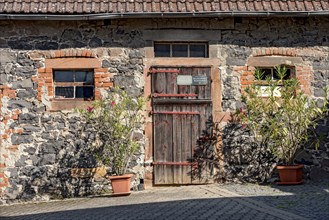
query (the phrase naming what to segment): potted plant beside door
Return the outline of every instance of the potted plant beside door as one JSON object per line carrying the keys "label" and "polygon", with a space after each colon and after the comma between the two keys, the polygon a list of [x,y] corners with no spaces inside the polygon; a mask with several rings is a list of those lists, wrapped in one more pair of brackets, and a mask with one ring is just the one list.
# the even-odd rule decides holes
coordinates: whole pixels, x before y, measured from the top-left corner
{"label": "potted plant beside door", "polygon": [[96,138],[91,149],[100,164],[105,165],[109,171],[109,178],[112,185],[113,195],[129,195],[130,193],[131,174],[127,174],[128,167],[131,160],[134,155],[140,148],[139,140],[137,138],[136,132],[141,130],[143,128],[144,116],[144,111],[145,102],[143,97],[135,97],[128,95],[125,91],[115,87],[102,99],[94,101],[88,108],[80,111],[81,115],[85,118],[87,122],[92,128],[95,134]]}
{"label": "potted plant beside door", "polygon": [[[327,100],[325,95],[323,100],[323,104],[319,107],[316,101],[305,95],[301,90],[298,81],[294,78],[283,80],[286,75],[286,68],[278,66],[275,70],[280,79],[275,81],[267,79],[266,88],[264,91],[263,71],[257,70],[254,72],[255,80],[253,84],[246,89],[243,97],[244,107],[237,112],[239,120],[251,131],[254,142],[260,146],[264,147],[271,151],[278,159],[281,165],[276,167],[279,172],[280,180],[279,184],[298,184],[302,183],[302,173],[303,165],[295,164],[295,159],[301,149],[302,145],[309,141],[310,135],[315,134],[315,128],[319,119],[327,113]],[[317,137],[313,135],[312,137],[316,140],[311,142],[317,146],[318,141]]]}

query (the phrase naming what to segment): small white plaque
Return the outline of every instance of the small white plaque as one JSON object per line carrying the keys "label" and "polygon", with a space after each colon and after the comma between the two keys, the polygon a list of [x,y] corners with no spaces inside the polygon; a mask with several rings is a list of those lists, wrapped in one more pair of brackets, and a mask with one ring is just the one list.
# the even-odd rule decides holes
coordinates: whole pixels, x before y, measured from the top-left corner
{"label": "small white plaque", "polygon": [[192,85],[192,76],[190,75],[178,75],[177,78],[177,85]]}

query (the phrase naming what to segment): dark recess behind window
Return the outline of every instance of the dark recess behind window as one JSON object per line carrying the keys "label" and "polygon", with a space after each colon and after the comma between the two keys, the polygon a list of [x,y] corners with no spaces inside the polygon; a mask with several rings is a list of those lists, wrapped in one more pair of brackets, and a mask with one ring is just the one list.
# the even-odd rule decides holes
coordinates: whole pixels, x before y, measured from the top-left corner
{"label": "dark recess behind window", "polygon": [[86,100],[94,98],[94,74],[93,70],[54,70],[53,76],[55,88],[55,98],[72,99],[82,99]]}
{"label": "dark recess behind window", "polygon": [[205,58],[208,57],[208,43],[202,42],[155,42],[154,45],[154,53],[155,57],[201,57]]}

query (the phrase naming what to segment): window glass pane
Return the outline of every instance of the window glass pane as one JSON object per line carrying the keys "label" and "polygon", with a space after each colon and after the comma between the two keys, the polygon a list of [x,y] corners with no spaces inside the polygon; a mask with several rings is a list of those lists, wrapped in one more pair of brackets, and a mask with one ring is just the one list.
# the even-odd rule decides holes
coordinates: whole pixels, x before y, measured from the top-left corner
{"label": "window glass pane", "polygon": [[186,44],[173,44],[172,47],[172,57],[188,57],[188,45]]}
{"label": "window glass pane", "polygon": [[206,48],[204,44],[191,44],[190,47],[190,57],[206,57]]}
{"label": "window glass pane", "polygon": [[75,74],[75,82],[80,82],[93,83],[93,72],[89,71],[76,71]]}
{"label": "window glass pane", "polygon": [[[291,70],[289,69],[287,69],[285,77],[282,79],[286,80],[289,79],[291,74]],[[276,80],[279,80],[279,78],[277,74],[277,72],[274,68],[273,78]]]}
{"label": "window glass pane", "polygon": [[170,57],[170,44],[156,44],[155,43],[154,48],[155,57]]}
{"label": "window glass pane", "polygon": [[95,97],[94,96],[94,87],[90,86],[77,86],[76,89],[76,98],[83,98],[87,99]]}
{"label": "window glass pane", "polygon": [[54,81],[57,82],[74,82],[74,72],[72,71],[54,71]]}
{"label": "window glass pane", "polygon": [[74,98],[74,87],[72,86],[68,87],[55,87],[55,97],[58,98]]}
{"label": "window glass pane", "polygon": [[261,80],[265,80],[269,77],[272,81],[272,69],[260,69],[263,74],[262,78],[261,79]]}

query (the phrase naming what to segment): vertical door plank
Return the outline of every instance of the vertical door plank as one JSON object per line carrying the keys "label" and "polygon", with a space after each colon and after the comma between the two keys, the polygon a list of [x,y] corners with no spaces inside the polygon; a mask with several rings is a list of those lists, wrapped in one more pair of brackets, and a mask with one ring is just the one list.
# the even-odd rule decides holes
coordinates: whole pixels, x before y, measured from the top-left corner
{"label": "vertical door plank", "polygon": [[[163,160],[163,154],[161,146],[162,140],[162,134],[161,130],[163,130],[163,122],[162,115],[158,114],[155,114],[153,118],[154,120],[154,147],[155,145],[154,152],[154,157],[155,161],[159,161]],[[159,166],[155,165],[154,168],[155,176],[154,174],[155,179],[154,180],[155,184],[164,184],[165,182],[165,171],[163,166]],[[156,108],[157,111],[160,108]]]}
{"label": "vertical door plank", "polygon": [[[180,115],[173,115],[174,120],[173,121],[173,162],[181,162],[181,147],[183,143],[182,138],[182,116]],[[174,184],[182,184],[181,179],[182,173],[181,166],[172,166],[174,171]],[[176,106],[172,109],[174,109],[174,111],[180,111],[180,106]]]}
{"label": "vertical door plank", "polygon": [[[191,133],[191,116],[189,115],[183,115],[182,118],[182,149],[181,156],[183,161],[186,161],[191,162],[192,158],[192,150],[191,137],[190,139]],[[191,166],[183,166],[181,167],[182,171],[182,183],[187,184],[191,184],[192,175],[191,170]],[[187,112],[190,109],[185,108]]]}

